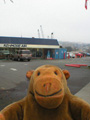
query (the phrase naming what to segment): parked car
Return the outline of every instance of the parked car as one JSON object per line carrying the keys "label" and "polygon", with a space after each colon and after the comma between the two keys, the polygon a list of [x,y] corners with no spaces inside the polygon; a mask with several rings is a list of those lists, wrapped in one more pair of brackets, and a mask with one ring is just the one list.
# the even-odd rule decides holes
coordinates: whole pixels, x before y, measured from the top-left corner
{"label": "parked car", "polygon": [[15,60],[22,61],[20,60],[24,61],[22,60],[26,60],[30,61],[32,57],[31,51],[29,50],[17,50],[19,51],[15,52],[15,54],[14,54],[12,59]]}
{"label": "parked car", "polygon": [[67,58],[69,56],[71,58],[75,58],[75,54],[71,52],[67,52]]}
{"label": "parked car", "polygon": [[84,55],[82,56],[85,57],[86,55],[86,53],[84,52],[79,52]]}
{"label": "parked car", "polygon": [[6,59],[11,59],[13,57],[13,53],[8,50],[2,50],[2,52],[4,55]]}
{"label": "parked car", "polygon": [[90,53],[86,53],[87,56],[90,56]]}
{"label": "parked car", "polygon": [[81,53],[76,53],[75,55],[78,57],[83,57],[83,54]]}
{"label": "parked car", "polygon": [[5,59],[5,55],[0,51],[0,59]]}

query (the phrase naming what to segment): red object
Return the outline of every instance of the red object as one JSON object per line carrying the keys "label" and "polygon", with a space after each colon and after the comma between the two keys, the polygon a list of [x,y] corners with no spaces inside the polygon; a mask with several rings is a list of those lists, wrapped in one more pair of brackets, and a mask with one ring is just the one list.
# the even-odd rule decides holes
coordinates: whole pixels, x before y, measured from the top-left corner
{"label": "red object", "polygon": [[65,64],[65,66],[76,67],[80,67],[80,65],[74,64]]}
{"label": "red object", "polygon": [[47,60],[53,60],[53,58],[47,58]]}
{"label": "red object", "polygon": [[85,0],[85,7],[87,11],[87,0]]}
{"label": "red object", "polygon": [[84,64],[65,64],[65,66],[77,67],[86,66],[88,65]]}
{"label": "red object", "polygon": [[71,64],[73,65],[77,65],[84,66],[88,66],[85,64]]}
{"label": "red object", "polygon": [[84,66],[88,66],[85,64],[79,64],[77,65]]}
{"label": "red object", "polygon": [[78,57],[83,57],[83,54],[81,53],[76,53],[75,55]]}
{"label": "red object", "polygon": [[68,54],[68,60],[70,57],[69,52]]}

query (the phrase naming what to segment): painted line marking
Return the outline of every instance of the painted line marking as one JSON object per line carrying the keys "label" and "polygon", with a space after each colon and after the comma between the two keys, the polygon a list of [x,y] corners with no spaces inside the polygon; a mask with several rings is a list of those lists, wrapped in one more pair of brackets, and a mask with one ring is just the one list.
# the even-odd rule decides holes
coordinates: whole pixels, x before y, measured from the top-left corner
{"label": "painted line marking", "polygon": [[10,70],[15,71],[16,71],[18,70],[14,68],[10,68]]}
{"label": "painted line marking", "polygon": [[27,65],[29,64],[25,64],[23,65]]}
{"label": "painted line marking", "polygon": [[6,66],[4,65],[0,65],[2,67]]}

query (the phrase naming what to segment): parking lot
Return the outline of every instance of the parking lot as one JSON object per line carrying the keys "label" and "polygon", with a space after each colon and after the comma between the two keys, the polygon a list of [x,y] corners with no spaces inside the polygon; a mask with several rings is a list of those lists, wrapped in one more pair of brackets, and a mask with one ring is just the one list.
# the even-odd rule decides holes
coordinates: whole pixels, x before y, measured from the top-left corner
{"label": "parking lot", "polygon": [[[68,85],[72,93],[75,94],[80,90],[86,85],[90,82],[90,68],[88,67],[89,66],[90,66],[90,57],[85,57],[81,58],[74,58],[58,60],[31,60],[30,62],[26,61],[20,61],[22,62],[7,60],[0,60],[0,110],[7,105],[11,103],[24,97],[27,93],[28,86],[29,80],[28,82],[25,75],[28,70],[33,70],[37,68],[37,67],[41,65],[48,64],[55,65],[61,68],[62,69],[67,69],[70,73],[71,76],[70,77],[67,82],[68,82]],[[65,66],[65,64],[87,64],[88,66],[87,66],[79,67],[81,68],[71,67]]]}

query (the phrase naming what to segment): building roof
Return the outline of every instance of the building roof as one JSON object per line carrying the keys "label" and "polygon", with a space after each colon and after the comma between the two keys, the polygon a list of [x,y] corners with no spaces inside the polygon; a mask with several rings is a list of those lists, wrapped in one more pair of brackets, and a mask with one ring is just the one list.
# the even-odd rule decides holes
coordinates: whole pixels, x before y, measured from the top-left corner
{"label": "building roof", "polygon": [[17,37],[0,37],[0,47],[5,47],[9,48],[7,47],[12,48],[10,47],[17,48],[21,48],[19,47],[26,48],[24,47],[29,48],[55,48],[53,49],[58,48],[59,48],[59,44],[57,40],[58,39],[50,39],[36,38],[31,38]]}
{"label": "building roof", "polygon": [[49,39],[35,38],[30,38],[16,37],[0,37],[0,44],[30,44],[37,45],[35,44],[40,45],[59,45],[58,41],[56,40],[58,39]]}

